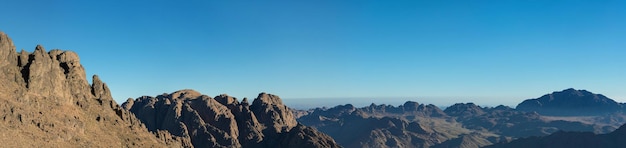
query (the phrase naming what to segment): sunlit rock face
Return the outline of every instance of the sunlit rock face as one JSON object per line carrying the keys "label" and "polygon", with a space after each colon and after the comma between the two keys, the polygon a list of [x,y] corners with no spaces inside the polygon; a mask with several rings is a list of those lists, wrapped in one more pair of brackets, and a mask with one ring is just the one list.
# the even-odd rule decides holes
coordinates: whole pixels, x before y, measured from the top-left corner
{"label": "sunlit rock face", "polygon": [[7,147],[136,147],[140,146],[151,147],[180,147],[180,143],[166,137],[158,137],[150,133],[133,114],[123,109],[113,100],[106,84],[102,82],[98,76],[93,76],[93,81],[90,85],[86,78],[85,70],[81,64],[78,55],[72,51],[52,50],[47,52],[43,46],[37,45],[32,53],[23,50],[18,53],[11,39],[5,34],[0,31],[0,117],[0,128],[4,132],[0,137],[0,143]]}

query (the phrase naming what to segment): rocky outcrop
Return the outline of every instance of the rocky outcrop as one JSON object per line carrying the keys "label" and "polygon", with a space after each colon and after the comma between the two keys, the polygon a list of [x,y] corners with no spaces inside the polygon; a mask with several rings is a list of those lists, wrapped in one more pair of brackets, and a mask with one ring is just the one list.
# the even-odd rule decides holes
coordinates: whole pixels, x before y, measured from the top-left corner
{"label": "rocky outcrop", "polygon": [[10,38],[5,34],[0,32],[0,85],[0,124],[3,133],[0,137],[0,142],[9,147],[149,147],[175,147],[181,145],[177,142],[162,136],[158,137],[150,133],[133,114],[121,108],[112,98],[106,84],[101,81],[98,76],[93,76],[92,84],[88,83],[85,72],[77,54],[71,51],[53,50],[47,52],[43,46],[38,45],[32,53],[23,50],[18,54]]}
{"label": "rocky outcrop", "polygon": [[297,125],[297,122],[293,114],[288,107],[284,105],[279,97],[271,94],[261,93],[253,102],[250,108],[252,112],[254,112],[259,122],[265,125],[271,125],[271,129],[277,132],[277,133],[281,133],[289,130]]}
{"label": "rocky outcrop", "polygon": [[595,94],[585,90],[576,90],[571,88],[559,92],[555,92],[548,94],[536,99],[525,100],[516,107],[517,110],[530,112],[534,111],[542,115],[557,116],[594,116],[611,114],[622,111],[622,105],[603,95],[599,94]]}
{"label": "rocky outcrop", "polygon": [[146,126],[151,131],[169,131],[174,137],[178,137],[186,147],[339,147],[332,138],[311,128],[298,124],[291,112],[278,96],[262,93],[250,104],[245,97],[240,103],[236,98],[223,94],[212,98],[192,90],[182,90],[169,94],[165,94],[154,97],[144,96],[134,100],[130,99],[121,106],[135,114]]}

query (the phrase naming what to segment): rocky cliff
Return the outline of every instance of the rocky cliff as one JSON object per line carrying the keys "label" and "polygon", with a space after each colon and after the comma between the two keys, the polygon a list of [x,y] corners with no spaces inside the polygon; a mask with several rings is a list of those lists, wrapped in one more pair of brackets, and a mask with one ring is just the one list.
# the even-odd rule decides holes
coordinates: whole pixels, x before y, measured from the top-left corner
{"label": "rocky cliff", "polygon": [[282,102],[282,100],[277,96],[261,92],[251,105],[246,97],[240,102],[236,98],[226,95],[220,95],[212,98],[192,90],[181,90],[170,94],[164,94],[154,97],[146,96],[135,99],[130,99],[122,105],[127,110],[136,114],[139,119],[145,123],[148,130],[153,131],[165,130],[170,132],[188,147],[339,147],[332,138],[312,128],[298,124],[292,112]]}
{"label": "rocky cliff", "polygon": [[11,39],[5,34],[0,31],[0,129],[3,133],[0,137],[0,142],[6,147],[138,147],[176,147],[181,145],[177,142],[165,136],[158,137],[150,133],[133,114],[121,108],[112,98],[108,88],[97,76],[93,76],[93,80],[90,85],[87,80],[85,72],[76,53],[69,51],[55,50],[47,51],[39,44],[32,53],[23,50],[18,53]]}

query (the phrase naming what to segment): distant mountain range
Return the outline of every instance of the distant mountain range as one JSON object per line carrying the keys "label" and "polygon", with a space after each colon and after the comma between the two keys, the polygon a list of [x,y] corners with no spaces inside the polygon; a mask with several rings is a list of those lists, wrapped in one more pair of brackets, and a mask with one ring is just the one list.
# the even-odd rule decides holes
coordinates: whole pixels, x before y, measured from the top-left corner
{"label": "distant mountain range", "polygon": [[373,104],[359,108],[349,104],[328,108],[319,108],[308,110],[294,110],[287,107],[278,96],[261,92],[251,103],[246,97],[241,100],[224,94],[211,97],[192,90],[182,90],[155,96],[145,96],[128,100],[120,106],[113,99],[107,85],[97,76],[93,76],[91,84],[87,81],[85,72],[76,53],[70,51],[52,50],[48,52],[39,44],[32,53],[25,51],[17,52],[13,43],[7,35],[0,31],[0,110],[0,128],[3,132],[0,136],[0,142],[6,147],[304,147],[380,147],[453,147],[472,148],[492,145],[496,147],[623,147],[626,128],[625,105],[600,94],[595,94],[585,90],[567,89],[524,101],[515,108],[505,106],[481,107],[472,103],[457,103],[443,110],[435,106],[409,101],[399,106]]}
{"label": "distant mountain range", "polygon": [[[458,103],[442,110],[433,105],[427,105],[409,101],[402,105],[398,106],[372,104],[358,109],[351,104],[341,105],[331,108],[320,108],[309,110],[295,111],[299,121],[303,124],[314,127],[334,138],[340,144],[346,147],[478,147],[498,143],[507,142],[513,139],[534,136],[545,136],[560,131],[585,131],[595,133],[609,133],[626,122],[625,117],[621,112],[621,108],[611,108],[611,106],[620,106],[620,104],[599,94],[594,94],[584,90],[568,89],[551,94],[545,95],[537,99],[530,99],[523,102],[515,109],[506,106],[488,107],[481,107],[472,103]],[[595,103],[590,105],[600,108],[604,105],[605,110],[589,113],[587,108],[577,109],[574,104],[582,103]],[[528,102],[538,102],[543,105],[530,108]],[[347,135],[343,133],[360,133],[355,135]],[[554,110],[566,110],[561,112],[549,112]]]}

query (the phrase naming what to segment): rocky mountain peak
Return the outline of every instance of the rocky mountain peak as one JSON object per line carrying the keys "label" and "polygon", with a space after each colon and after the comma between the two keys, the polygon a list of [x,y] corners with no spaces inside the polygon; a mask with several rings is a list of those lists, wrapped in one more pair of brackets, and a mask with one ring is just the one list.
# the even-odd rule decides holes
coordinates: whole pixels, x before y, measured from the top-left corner
{"label": "rocky mountain peak", "polygon": [[586,90],[577,90],[573,88],[569,88],[562,91],[558,91],[551,93],[553,94],[547,94],[550,95],[560,97],[572,97],[574,98],[579,97],[590,96],[594,96],[594,98],[596,94],[594,94]]}
{"label": "rocky mountain peak", "polygon": [[6,65],[13,65],[17,64],[16,61],[16,53],[15,47],[11,39],[8,35],[3,32],[0,32],[0,67],[4,67]]}
{"label": "rocky mountain peak", "polygon": [[264,93],[260,93],[256,99],[255,98],[250,108],[257,116],[257,119],[263,124],[268,125],[274,129],[275,131],[280,132],[288,131],[297,125],[297,122],[293,114],[288,107],[284,105],[279,97],[275,95]]}
{"label": "rocky mountain peak", "polygon": [[562,91],[559,91],[544,95],[536,99],[528,99],[517,105],[516,109],[523,111],[535,111],[543,115],[569,116],[572,115],[602,115],[609,114],[621,111],[622,105],[603,95],[599,94],[595,94],[585,90],[578,90],[570,88]]}
{"label": "rocky mountain peak", "polygon": [[473,103],[457,103],[449,107],[444,110],[445,113],[451,116],[469,116],[485,114],[482,108],[478,106]]}
{"label": "rocky mountain peak", "polygon": [[420,104],[417,102],[412,101],[408,101],[404,103],[403,106],[405,109],[412,110],[416,110],[419,106]]}
{"label": "rocky mountain peak", "polygon": [[268,94],[264,92],[262,94],[261,92],[253,102],[253,106],[255,104],[266,104],[280,106],[284,106],[281,99],[277,96],[276,95]]}
{"label": "rocky mountain peak", "polygon": [[197,92],[197,91],[190,89],[184,89],[182,90],[176,91],[170,94],[170,98],[175,99],[195,99],[201,96],[201,93]]}
{"label": "rocky mountain peak", "polygon": [[8,137],[12,142],[24,144],[20,147],[39,147],[43,146],[56,147],[129,147],[140,145],[151,147],[165,147],[169,146],[174,147],[181,144],[165,142],[170,139],[164,137],[158,138],[146,130],[139,121],[129,112],[121,109],[119,105],[113,100],[105,83],[95,76],[91,85],[87,81],[85,71],[76,52],[55,49],[47,52],[42,45],[37,45],[32,53],[22,50],[18,55],[10,38],[4,33],[0,32],[0,85],[0,114],[6,122],[0,122],[0,129],[11,137],[0,136],[1,141],[5,141]]}
{"label": "rocky mountain peak", "polygon": [[278,96],[266,93],[262,93],[254,100],[252,105],[248,105],[245,97],[240,105],[236,98],[223,94],[212,98],[191,90],[183,90],[154,97],[146,96],[127,101],[123,106],[127,109],[136,114],[138,118],[144,122],[149,130],[154,132],[163,131],[168,131],[175,137],[179,138],[180,142],[193,147],[291,147],[306,146],[317,147],[324,146],[335,147],[339,146],[331,138],[310,128],[298,124],[293,115]]}
{"label": "rocky mountain peak", "polygon": [[235,104],[239,104],[239,101],[238,103],[237,98],[229,96],[226,94],[222,94],[220,95],[215,97],[214,99],[216,100],[223,105]]}

